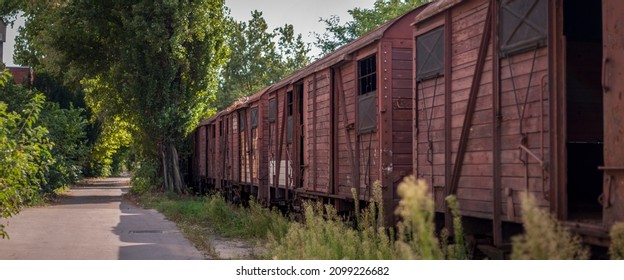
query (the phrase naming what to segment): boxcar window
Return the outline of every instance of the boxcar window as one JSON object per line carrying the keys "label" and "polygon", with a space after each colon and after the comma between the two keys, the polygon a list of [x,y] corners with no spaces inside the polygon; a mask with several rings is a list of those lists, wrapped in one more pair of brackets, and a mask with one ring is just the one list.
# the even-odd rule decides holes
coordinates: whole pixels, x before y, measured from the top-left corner
{"label": "boxcar window", "polygon": [[499,29],[501,41],[501,55],[504,56],[532,49],[546,45],[547,33],[547,23],[548,7],[547,0],[502,0],[500,7],[500,18]]}
{"label": "boxcar window", "polygon": [[437,76],[444,75],[444,27],[439,27],[416,38],[417,54],[417,80],[419,81]]}
{"label": "boxcar window", "polygon": [[377,95],[376,55],[374,55],[358,61],[358,77],[359,85],[358,94],[358,133],[366,133],[374,131],[376,129]]}
{"label": "boxcar window", "polygon": [[287,100],[287,143],[292,143],[293,133],[293,93],[288,91],[286,96]]}
{"label": "boxcar window", "polygon": [[256,107],[251,109],[251,128],[257,128],[258,126],[258,108]]}
{"label": "boxcar window", "polygon": [[277,113],[276,109],[277,109],[276,99],[274,98],[269,100],[269,117],[268,115],[269,122],[275,122]]}
{"label": "boxcar window", "polygon": [[371,92],[376,91],[376,57],[375,55],[362,60],[358,62],[359,74],[359,95],[363,95]]}

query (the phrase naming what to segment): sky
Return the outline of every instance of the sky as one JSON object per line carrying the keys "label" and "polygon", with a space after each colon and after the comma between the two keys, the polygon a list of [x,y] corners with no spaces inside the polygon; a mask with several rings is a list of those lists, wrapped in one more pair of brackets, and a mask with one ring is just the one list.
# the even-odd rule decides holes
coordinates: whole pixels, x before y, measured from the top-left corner
{"label": "sky", "polygon": [[[327,18],[332,15],[339,15],[342,23],[351,19],[347,11],[356,7],[369,8],[373,7],[374,0],[226,0],[225,3],[230,8],[232,16],[239,21],[246,21],[250,19],[252,10],[257,10],[263,13],[265,19],[271,30],[288,23],[293,25],[296,33],[302,34],[304,41],[310,43],[314,42],[314,37],[311,32],[324,33],[325,25],[318,20],[321,18]],[[3,62],[7,65],[15,65],[12,60],[17,29],[21,25],[23,25],[23,19],[19,18],[13,28],[7,28],[7,41],[4,46]],[[317,55],[320,51],[312,46],[311,55]]]}

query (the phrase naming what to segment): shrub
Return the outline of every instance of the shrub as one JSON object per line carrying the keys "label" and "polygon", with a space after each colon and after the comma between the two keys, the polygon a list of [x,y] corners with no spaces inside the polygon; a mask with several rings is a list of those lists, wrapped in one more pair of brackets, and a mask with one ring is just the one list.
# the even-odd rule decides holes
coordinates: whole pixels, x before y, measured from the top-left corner
{"label": "shrub", "polygon": [[52,193],[57,189],[66,186],[79,180],[82,176],[82,167],[88,152],[86,141],[87,140],[86,129],[88,123],[84,114],[84,110],[70,106],[70,109],[61,109],[58,103],[46,102],[41,115],[41,124],[49,130],[48,136],[54,143],[51,154],[55,161],[50,167],[49,171],[46,175],[47,184],[45,186],[44,191],[48,193]]}
{"label": "shrub", "polygon": [[[0,76],[0,218],[7,218],[19,212],[24,205],[37,198],[38,192],[45,184],[45,176],[49,166],[55,162],[49,152],[53,145],[46,136],[48,132],[46,128],[38,124],[39,116],[46,98],[40,93],[29,91],[21,86],[12,84],[10,74],[5,70]],[[0,224],[0,238],[8,237],[4,225]]]}
{"label": "shrub", "polygon": [[560,260],[587,259],[589,255],[588,250],[582,246],[580,239],[561,226],[549,213],[537,206],[533,197],[529,194],[525,194],[522,201],[522,217],[524,225],[525,233],[512,238],[512,259],[535,260],[542,260],[549,259]]}
{"label": "shrub", "polygon": [[158,175],[159,163],[153,160],[146,159],[139,162],[133,169],[131,181],[132,186],[129,193],[136,195],[141,195],[154,189],[162,184],[159,176]]}

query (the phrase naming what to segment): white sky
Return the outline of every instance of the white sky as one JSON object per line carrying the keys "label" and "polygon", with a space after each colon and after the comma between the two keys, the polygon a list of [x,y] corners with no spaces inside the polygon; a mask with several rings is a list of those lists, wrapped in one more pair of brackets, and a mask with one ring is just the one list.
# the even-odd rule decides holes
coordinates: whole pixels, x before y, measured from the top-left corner
{"label": "white sky", "polygon": [[[373,7],[374,0],[226,0],[225,3],[231,10],[231,15],[236,19],[240,21],[246,21],[250,19],[252,10],[256,10],[261,11],[271,30],[289,23],[293,25],[296,33],[301,33],[305,42],[311,43],[315,40],[311,32],[323,33],[325,25],[319,22],[320,17],[327,18],[332,15],[336,15],[340,16],[342,22],[346,21],[351,19],[347,12],[347,10],[357,7],[369,8]],[[17,27],[24,24],[21,18],[15,23],[14,28],[7,28],[7,41],[4,45],[3,62],[7,65],[15,65],[12,61]],[[313,48],[311,55],[317,55],[319,51]]]}

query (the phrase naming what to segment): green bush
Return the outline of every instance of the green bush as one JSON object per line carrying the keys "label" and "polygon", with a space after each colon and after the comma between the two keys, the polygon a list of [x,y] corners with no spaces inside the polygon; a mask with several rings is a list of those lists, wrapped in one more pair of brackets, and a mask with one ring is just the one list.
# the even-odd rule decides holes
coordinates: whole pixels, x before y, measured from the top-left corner
{"label": "green bush", "polygon": [[41,114],[40,124],[48,129],[48,138],[55,143],[51,151],[52,156],[56,161],[51,165],[49,171],[46,175],[47,184],[45,185],[44,192],[51,193],[57,189],[68,185],[74,183],[82,177],[82,168],[88,152],[87,143],[87,135],[86,131],[88,123],[83,109],[70,107],[70,109],[61,109],[58,103],[46,102]]}
{"label": "green bush", "polygon": [[141,195],[154,189],[161,185],[161,180],[158,175],[159,163],[153,160],[146,159],[137,163],[133,169],[131,181],[132,186],[130,190],[131,193],[137,195]]}
{"label": "green bush", "polygon": [[[24,205],[37,198],[41,189],[45,186],[45,180],[48,169],[54,162],[50,151],[53,145],[47,137],[48,130],[37,122],[46,98],[40,93],[29,91],[21,86],[13,84],[10,74],[5,70],[0,76],[0,218],[7,218],[19,212]],[[4,229],[4,225],[0,224],[0,238],[9,237]]]}

